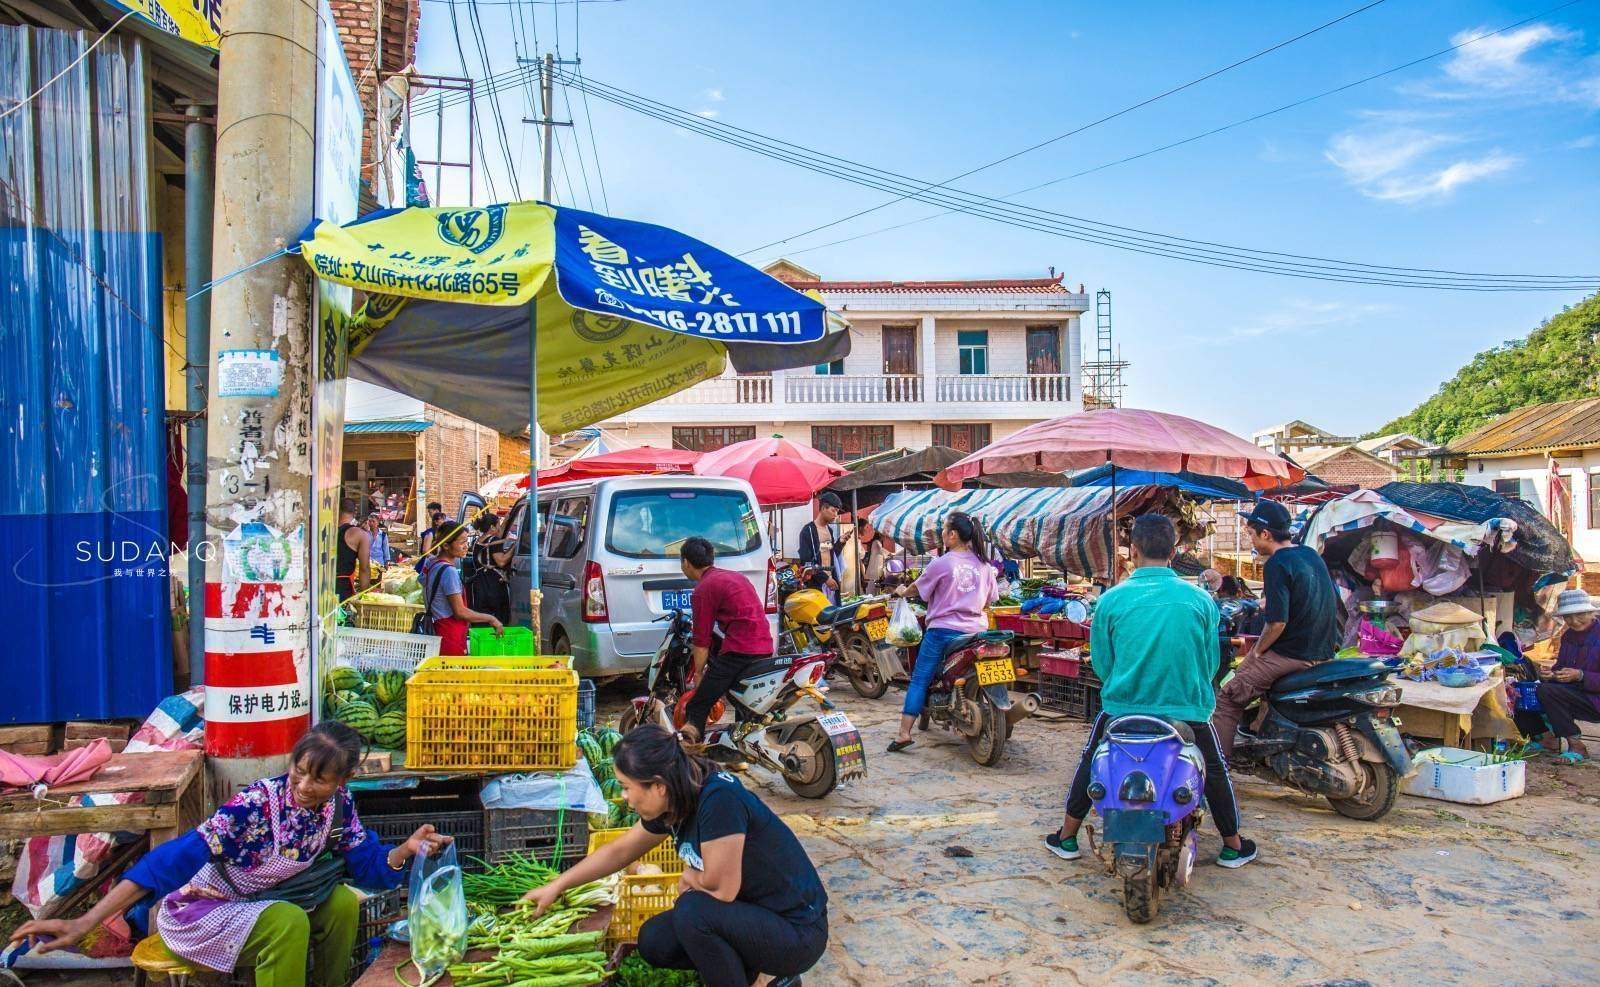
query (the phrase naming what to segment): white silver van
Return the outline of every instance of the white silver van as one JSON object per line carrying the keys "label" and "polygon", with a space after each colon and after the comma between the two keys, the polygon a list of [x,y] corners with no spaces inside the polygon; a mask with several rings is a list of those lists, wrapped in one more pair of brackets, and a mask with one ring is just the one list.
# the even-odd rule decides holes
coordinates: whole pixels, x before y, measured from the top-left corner
{"label": "white silver van", "polygon": [[[619,477],[551,485],[538,490],[542,645],[544,654],[573,654],[578,672],[593,678],[645,671],[669,627],[658,619],[673,609],[689,610],[692,583],[682,574],[678,551],[686,538],[707,537],[716,551],[716,566],[743,574],[764,600],[776,636],[777,600],[771,550],[754,493],[748,483],[735,479],[683,475]],[[511,579],[512,620],[527,627],[531,560],[525,498],[514,506],[507,531],[520,539]]]}

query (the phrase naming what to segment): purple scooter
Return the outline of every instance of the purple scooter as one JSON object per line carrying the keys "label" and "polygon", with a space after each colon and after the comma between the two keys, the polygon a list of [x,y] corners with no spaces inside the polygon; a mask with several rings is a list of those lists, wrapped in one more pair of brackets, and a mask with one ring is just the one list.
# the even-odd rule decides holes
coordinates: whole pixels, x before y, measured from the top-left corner
{"label": "purple scooter", "polygon": [[1132,922],[1147,923],[1157,914],[1162,891],[1185,885],[1192,873],[1197,851],[1197,829],[1203,816],[1204,761],[1186,724],[1150,716],[1133,715],[1113,719],[1093,757],[1088,792],[1103,821],[1103,832],[1097,845],[1090,830],[1091,845],[1109,873],[1123,876],[1125,909]]}

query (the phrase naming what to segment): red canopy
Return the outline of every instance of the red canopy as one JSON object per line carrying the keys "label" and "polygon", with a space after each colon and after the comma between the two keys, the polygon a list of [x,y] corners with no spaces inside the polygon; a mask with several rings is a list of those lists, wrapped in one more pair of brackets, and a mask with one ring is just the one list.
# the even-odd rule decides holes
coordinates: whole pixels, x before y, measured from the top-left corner
{"label": "red canopy", "polygon": [[[539,471],[538,482],[541,487],[553,483],[626,475],[646,475],[690,472],[703,454],[692,451],[641,446],[572,460],[553,468]],[[527,484],[525,476],[520,486],[525,489]]]}
{"label": "red canopy", "polygon": [[1169,473],[1185,472],[1236,479],[1255,491],[1296,482],[1304,478],[1304,471],[1265,449],[1211,425],[1178,415],[1138,409],[1106,409],[1071,415],[1031,425],[972,454],[940,472],[936,482],[947,489],[957,489],[962,482],[985,474],[1031,472],[1057,473],[1094,467],[1109,463],[1122,468]]}
{"label": "red canopy", "polygon": [[747,440],[704,455],[694,466],[695,474],[741,478],[751,483],[762,507],[795,506],[808,503],[816,493],[848,470],[818,450],[775,436],[770,438]]}

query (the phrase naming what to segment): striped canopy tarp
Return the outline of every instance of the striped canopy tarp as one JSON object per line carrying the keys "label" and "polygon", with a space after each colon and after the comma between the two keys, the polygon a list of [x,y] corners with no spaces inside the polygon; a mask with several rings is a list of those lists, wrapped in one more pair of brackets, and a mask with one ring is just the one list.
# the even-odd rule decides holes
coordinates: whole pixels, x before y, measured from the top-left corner
{"label": "striped canopy tarp", "polygon": [[[1105,488],[1021,488],[947,492],[939,489],[892,494],[872,515],[873,526],[916,554],[926,554],[939,545],[939,534],[949,513],[962,510],[978,520],[993,545],[1010,559],[1039,558],[1063,572],[1108,579],[1112,573],[1111,489]],[[1117,490],[1116,501],[1118,515],[1139,514],[1161,495],[1160,487],[1144,486]]]}

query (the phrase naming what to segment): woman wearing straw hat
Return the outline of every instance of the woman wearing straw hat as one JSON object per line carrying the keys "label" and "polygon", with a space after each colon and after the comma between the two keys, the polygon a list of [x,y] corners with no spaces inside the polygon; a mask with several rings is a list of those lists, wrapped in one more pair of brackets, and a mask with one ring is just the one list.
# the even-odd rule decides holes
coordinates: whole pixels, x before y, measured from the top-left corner
{"label": "woman wearing straw hat", "polygon": [[1524,710],[1514,714],[1519,730],[1533,739],[1532,750],[1559,749],[1549,734],[1566,741],[1567,750],[1560,755],[1566,762],[1579,763],[1588,755],[1576,720],[1600,720],[1600,622],[1594,601],[1583,590],[1567,590],[1559,594],[1555,615],[1564,621],[1565,629],[1560,638],[1558,656],[1552,668],[1540,670],[1541,682],[1534,691],[1543,712]]}

